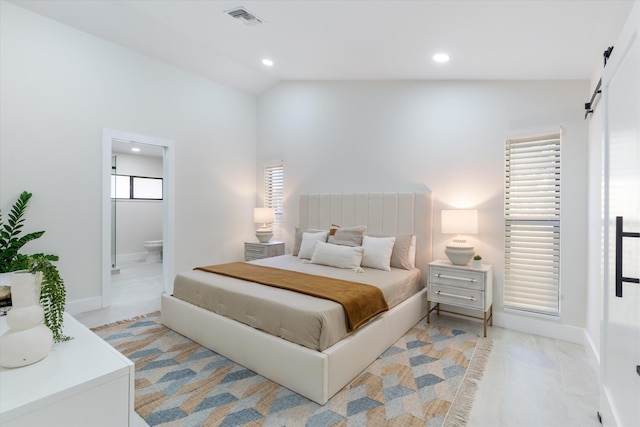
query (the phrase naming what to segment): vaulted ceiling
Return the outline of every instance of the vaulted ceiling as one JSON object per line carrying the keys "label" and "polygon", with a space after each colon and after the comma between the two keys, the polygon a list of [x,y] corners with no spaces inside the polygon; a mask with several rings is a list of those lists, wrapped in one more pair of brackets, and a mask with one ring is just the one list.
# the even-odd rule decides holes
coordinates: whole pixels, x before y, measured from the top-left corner
{"label": "vaulted ceiling", "polygon": [[[201,0],[11,0],[15,4],[65,24],[242,91],[258,94],[281,80],[336,80],[505,79],[590,79],[603,61],[603,53],[613,42],[632,5],[632,0],[375,0],[293,1],[251,0],[245,1]],[[226,13],[240,5],[264,22],[249,26]],[[441,51],[450,54],[451,60],[445,64],[433,62],[432,55]],[[260,62],[266,57],[275,64],[268,68]]]}

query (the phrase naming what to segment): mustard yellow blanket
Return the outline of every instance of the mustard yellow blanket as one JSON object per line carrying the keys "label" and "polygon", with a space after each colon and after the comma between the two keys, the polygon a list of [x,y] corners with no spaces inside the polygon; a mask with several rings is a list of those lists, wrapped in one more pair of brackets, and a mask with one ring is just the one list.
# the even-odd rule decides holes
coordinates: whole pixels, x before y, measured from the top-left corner
{"label": "mustard yellow blanket", "polygon": [[301,293],[334,301],[342,305],[345,311],[347,330],[350,332],[365,324],[376,315],[388,310],[388,305],[380,288],[366,284],[331,278],[293,271],[263,266],[242,262],[224,264],[198,267],[194,269],[205,271]]}

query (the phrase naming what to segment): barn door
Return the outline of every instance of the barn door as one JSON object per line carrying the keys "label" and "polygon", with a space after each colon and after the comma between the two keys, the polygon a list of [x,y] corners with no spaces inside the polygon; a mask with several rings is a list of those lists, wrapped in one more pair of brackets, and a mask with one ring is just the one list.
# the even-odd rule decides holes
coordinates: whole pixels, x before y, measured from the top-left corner
{"label": "barn door", "polygon": [[602,379],[601,406],[603,425],[625,427],[640,426],[640,285],[638,281],[640,274],[640,44],[638,37],[640,26],[640,7],[636,4],[627,23],[620,36],[603,76],[603,90],[605,126],[604,150],[604,239],[603,243],[604,265],[604,301],[601,358]]}

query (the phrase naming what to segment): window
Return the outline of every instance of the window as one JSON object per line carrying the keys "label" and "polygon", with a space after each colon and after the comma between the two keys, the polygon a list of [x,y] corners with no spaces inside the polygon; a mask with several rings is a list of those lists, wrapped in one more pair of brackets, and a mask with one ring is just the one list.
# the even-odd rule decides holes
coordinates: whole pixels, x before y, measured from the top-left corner
{"label": "window", "polygon": [[130,192],[131,188],[130,183],[130,176],[122,175],[111,175],[111,198],[122,199],[130,199]]}
{"label": "window", "polygon": [[536,137],[507,139],[505,146],[505,195],[504,204],[505,226],[505,254],[504,307],[519,310],[555,316],[560,314],[560,147],[561,133],[555,133]]}
{"label": "window", "polygon": [[138,200],[163,200],[162,192],[163,182],[162,178],[143,177],[124,175],[111,175],[111,198],[119,199]]}
{"label": "window", "polygon": [[162,188],[163,184],[162,179],[131,176],[132,199],[162,199]]}
{"label": "window", "polygon": [[284,183],[283,164],[278,162],[278,164],[268,165],[264,167],[264,207],[275,208],[275,220],[272,226],[275,241],[281,241],[281,231],[283,212],[283,187]]}

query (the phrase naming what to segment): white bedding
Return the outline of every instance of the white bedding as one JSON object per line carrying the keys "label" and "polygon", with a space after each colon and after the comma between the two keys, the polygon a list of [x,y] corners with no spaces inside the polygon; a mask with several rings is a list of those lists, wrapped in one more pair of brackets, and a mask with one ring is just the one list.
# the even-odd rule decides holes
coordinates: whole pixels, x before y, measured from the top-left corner
{"label": "white bedding", "polygon": [[[322,351],[330,347],[347,335],[344,311],[341,305],[335,302],[293,292],[197,270],[177,274],[174,285],[174,297],[230,318],[271,334],[312,349]],[[253,261],[251,263],[369,284],[381,288],[390,309],[421,289],[418,269],[405,270],[392,268],[390,272],[368,268],[364,268],[364,272],[358,273],[351,270],[306,263],[291,255],[276,257]]]}

